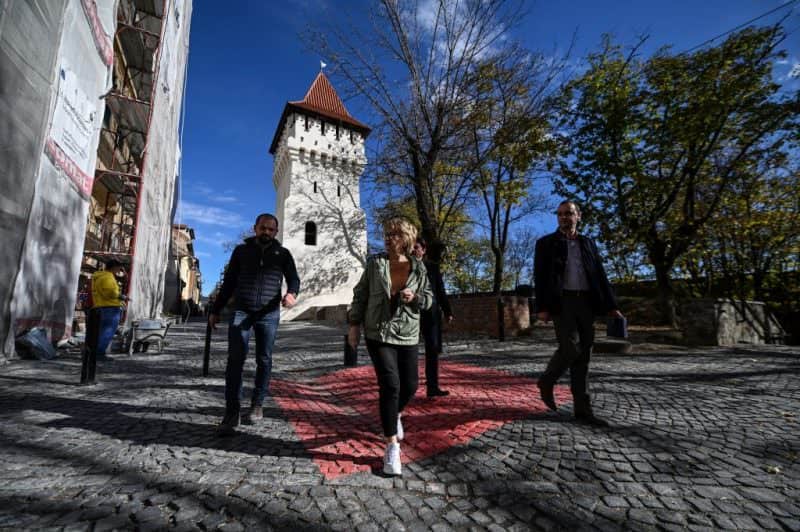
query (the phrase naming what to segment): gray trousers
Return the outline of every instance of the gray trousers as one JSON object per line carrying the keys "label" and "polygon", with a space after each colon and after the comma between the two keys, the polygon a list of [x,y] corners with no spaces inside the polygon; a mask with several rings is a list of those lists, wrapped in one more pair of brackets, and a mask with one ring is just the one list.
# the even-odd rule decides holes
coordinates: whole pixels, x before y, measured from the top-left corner
{"label": "gray trousers", "polygon": [[588,401],[588,370],[594,338],[594,315],[592,311],[589,293],[568,293],[562,294],[561,305],[561,314],[552,316],[559,347],[550,360],[540,380],[544,383],[554,385],[569,368],[571,381],[571,390],[574,398]]}

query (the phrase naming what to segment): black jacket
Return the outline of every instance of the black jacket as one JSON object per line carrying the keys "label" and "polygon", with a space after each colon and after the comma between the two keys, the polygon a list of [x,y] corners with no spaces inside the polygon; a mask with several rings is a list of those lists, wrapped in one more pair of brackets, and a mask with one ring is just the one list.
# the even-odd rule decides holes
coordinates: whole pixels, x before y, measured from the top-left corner
{"label": "black jacket", "polygon": [[211,309],[212,314],[218,315],[228,302],[231,296],[235,296],[235,309],[253,313],[258,310],[270,311],[279,308],[281,300],[282,281],[285,276],[288,292],[298,295],[300,282],[293,258],[290,252],[274,239],[266,246],[260,245],[255,237],[250,237],[234,249],[225,272],[222,285]]}
{"label": "black jacket", "polygon": [[[568,254],[567,238],[558,230],[541,238],[536,242],[534,268],[535,300],[536,313],[546,311],[556,315],[560,313],[561,292],[563,288]],[[588,278],[593,312],[597,314],[607,313],[618,308],[616,299],[613,293],[594,240],[582,235],[578,235],[583,265]]]}
{"label": "black jacket", "polygon": [[426,260],[424,263],[427,270],[427,274],[434,297],[434,301],[439,307],[445,316],[452,316],[452,311],[445,289],[440,269],[438,264]]}

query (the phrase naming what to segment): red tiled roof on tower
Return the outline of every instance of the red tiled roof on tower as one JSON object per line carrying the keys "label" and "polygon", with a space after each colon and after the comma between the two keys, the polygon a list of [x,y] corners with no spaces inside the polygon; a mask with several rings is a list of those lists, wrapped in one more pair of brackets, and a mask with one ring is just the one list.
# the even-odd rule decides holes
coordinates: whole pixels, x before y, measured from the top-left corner
{"label": "red tiled roof on tower", "polygon": [[294,110],[329,120],[333,123],[341,123],[367,136],[372,129],[352,117],[330,82],[323,72],[320,72],[307,92],[303,100],[287,102],[269,150],[273,154],[289,113]]}
{"label": "red tiled roof on tower", "polygon": [[298,105],[306,105],[319,110],[324,111],[337,116],[353,120],[343,103],[328,79],[321,71],[312,84],[302,101],[289,102]]}

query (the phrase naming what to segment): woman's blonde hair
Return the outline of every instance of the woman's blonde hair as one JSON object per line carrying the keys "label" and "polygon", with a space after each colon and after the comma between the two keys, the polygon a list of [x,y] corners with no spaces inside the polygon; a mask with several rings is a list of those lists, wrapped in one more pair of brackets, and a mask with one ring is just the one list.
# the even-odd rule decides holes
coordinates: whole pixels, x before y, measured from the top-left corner
{"label": "woman's blonde hair", "polygon": [[418,232],[415,226],[408,221],[406,218],[396,217],[386,221],[383,226],[384,234],[393,233],[398,233],[402,235],[405,253],[411,255],[417,236]]}

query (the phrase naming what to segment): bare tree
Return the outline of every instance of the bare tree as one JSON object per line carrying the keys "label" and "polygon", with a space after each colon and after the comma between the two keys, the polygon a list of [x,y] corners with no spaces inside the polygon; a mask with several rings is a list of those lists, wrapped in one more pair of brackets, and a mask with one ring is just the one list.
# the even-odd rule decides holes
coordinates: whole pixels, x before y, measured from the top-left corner
{"label": "bare tree", "polygon": [[558,145],[550,131],[550,125],[556,106],[557,95],[559,90],[558,79],[564,70],[564,60],[554,60],[530,53],[520,48],[510,47],[504,56],[481,63],[475,73],[473,84],[469,88],[473,95],[474,104],[469,115],[472,127],[468,139],[473,165],[477,171],[473,184],[482,205],[479,225],[486,229],[494,258],[493,292],[499,296],[504,281],[505,255],[510,239],[510,227],[530,214],[545,212],[550,209],[546,192],[534,190],[536,176],[542,177],[557,155]]}
{"label": "bare tree", "polygon": [[[428,250],[432,260],[439,261],[443,251],[442,235],[447,229],[450,216],[462,210],[469,198],[474,169],[466,158],[465,140],[470,126],[468,112],[472,105],[469,86],[480,63],[508,52],[508,31],[522,16],[522,2],[506,0],[434,0],[427,2],[412,0],[382,0],[373,14],[372,28],[367,32],[355,26],[326,28],[312,36],[312,45],[321,51],[333,64],[333,73],[344,79],[350,95],[360,95],[370,104],[380,122],[372,134],[378,137],[379,146],[374,163],[376,172],[384,181],[403,186],[413,192],[422,232],[429,245]],[[447,190],[446,202],[438,191]]]}
{"label": "bare tree", "polygon": [[525,227],[521,231],[515,232],[509,242],[507,250],[507,259],[508,273],[507,277],[513,287],[523,284],[533,284],[533,259],[536,241],[539,236],[529,227]]}

